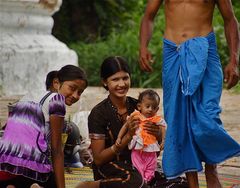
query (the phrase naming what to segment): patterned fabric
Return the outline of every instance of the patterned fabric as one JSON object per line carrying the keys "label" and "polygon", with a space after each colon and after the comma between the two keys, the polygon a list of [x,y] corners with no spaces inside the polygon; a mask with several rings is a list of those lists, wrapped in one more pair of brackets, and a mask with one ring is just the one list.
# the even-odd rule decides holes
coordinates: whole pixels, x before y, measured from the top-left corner
{"label": "patterned fabric", "polygon": [[168,126],[166,133],[165,145],[163,155],[163,168],[164,172],[168,178],[174,178],[187,171],[202,171],[202,161],[211,164],[216,164],[221,162],[240,153],[240,145],[224,130],[223,125],[219,116],[221,109],[219,105],[222,89],[222,69],[216,46],[215,34],[212,31],[207,37],[196,37],[188,40],[179,45],[177,45],[171,41],[164,39],[163,60],[163,94],[164,116]]}
{"label": "patterned fabric", "polygon": [[98,170],[99,174],[101,174],[102,175],[100,183],[100,188],[146,188],[146,187],[142,178],[138,171],[132,167],[133,166],[128,164],[130,163],[125,163],[121,161],[112,161],[114,162],[107,163],[101,166]]}
{"label": "patterned fabric", "polygon": [[[0,170],[12,173],[12,174],[21,175],[34,179],[41,181],[47,181],[49,174],[52,170],[52,167],[50,159],[50,130],[49,121],[48,117],[45,117],[42,106],[39,102],[27,101],[21,101],[16,104],[13,110],[10,117],[8,118],[7,125],[2,138],[0,141]],[[63,96],[57,93],[51,95],[46,99],[49,104],[47,108],[48,116],[51,115],[65,116],[65,100]]]}

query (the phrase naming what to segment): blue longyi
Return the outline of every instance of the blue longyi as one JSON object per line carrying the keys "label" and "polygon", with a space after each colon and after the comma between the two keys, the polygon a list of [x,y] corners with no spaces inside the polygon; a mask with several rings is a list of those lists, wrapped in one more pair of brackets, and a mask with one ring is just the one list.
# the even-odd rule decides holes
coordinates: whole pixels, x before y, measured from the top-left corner
{"label": "blue longyi", "polygon": [[164,39],[163,54],[163,97],[164,113],[165,119],[168,125],[166,135],[163,157],[163,168],[164,172],[168,178],[173,178],[178,176],[187,171],[202,171],[202,162],[209,164],[217,164],[229,158],[240,154],[240,146],[224,129],[220,117],[221,109],[219,105],[222,89],[222,84],[223,80],[222,69],[217,49],[215,35],[212,31],[205,37],[196,37],[188,40],[178,45],[169,40]]}

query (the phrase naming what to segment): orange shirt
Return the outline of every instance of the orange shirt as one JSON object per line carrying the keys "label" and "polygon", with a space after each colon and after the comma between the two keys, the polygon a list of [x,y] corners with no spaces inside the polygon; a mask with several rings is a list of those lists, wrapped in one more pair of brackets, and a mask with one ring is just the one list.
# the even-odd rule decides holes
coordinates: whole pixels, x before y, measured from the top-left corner
{"label": "orange shirt", "polygon": [[135,110],[131,115],[132,115],[136,116],[135,115],[139,117],[140,121],[139,127],[141,130],[140,134],[143,140],[144,147],[145,146],[146,146],[150,144],[154,144],[157,140],[156,137],[148,133],[144,130],[144,127],[145,123],[150,121],[151,122],[157,124],[162,119],[161,116],[156,115],[152,117],[147,118],[143,116],[140,112]]}

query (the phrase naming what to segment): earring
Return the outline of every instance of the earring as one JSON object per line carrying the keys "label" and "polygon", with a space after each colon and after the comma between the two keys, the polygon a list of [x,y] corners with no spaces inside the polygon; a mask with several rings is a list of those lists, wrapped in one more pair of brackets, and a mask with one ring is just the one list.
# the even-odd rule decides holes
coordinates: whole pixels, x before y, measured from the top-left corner
{"label": "earring", "polygon": [[104,87],[107,87],[107,84],[104,84]]}

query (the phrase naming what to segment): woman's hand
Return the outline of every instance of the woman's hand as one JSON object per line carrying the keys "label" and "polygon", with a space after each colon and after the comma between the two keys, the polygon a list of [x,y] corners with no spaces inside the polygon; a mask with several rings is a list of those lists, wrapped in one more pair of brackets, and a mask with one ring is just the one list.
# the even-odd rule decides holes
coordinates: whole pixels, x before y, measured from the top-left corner
{"label": "woman's hand", "polygon": [[122,139],[118,137],[115,143],[115,144],[117,147],[121,145]]}
{"label": "woman's hand", "polygon": [[163,140],[160,145],[160,151],[163,151],[164,149],[164,144],[165,144]]}
{"label": "woman's hand", "polygon": [[144,130],[148,133],[156,137],[158,141],[161,141],[162,139],[161,126],[159,125],[157,125],[149,121],[145,123],[144,126]]}

